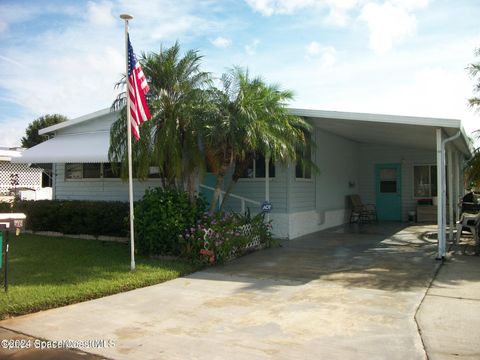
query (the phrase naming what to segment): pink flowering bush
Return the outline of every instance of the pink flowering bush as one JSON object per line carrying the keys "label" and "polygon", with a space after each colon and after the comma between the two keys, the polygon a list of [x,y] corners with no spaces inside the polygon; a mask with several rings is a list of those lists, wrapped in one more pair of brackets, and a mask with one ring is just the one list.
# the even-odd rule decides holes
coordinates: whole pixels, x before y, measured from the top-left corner
{"label": "pink flowering bush", "polygon": [[[271,224],[265,224],[263,221],[263,216],[258,216],[252,219],[243,216],[226,213],[220,214],[214,214],[204,213],[202,217],[198,220],[196,225],[188,228],[179,237],[179,241],[181,249],[181,256],[188,259],[193,262],[211,265],[224,262],[241,255],[247,250],[247,245],[251,243],[254,235],[259,235],[261,241],[258,245],[263,247],[271,245]],[[241,230],[241,226],[248,223],[252,223],[252,230],[251,234],[247,235]]]}

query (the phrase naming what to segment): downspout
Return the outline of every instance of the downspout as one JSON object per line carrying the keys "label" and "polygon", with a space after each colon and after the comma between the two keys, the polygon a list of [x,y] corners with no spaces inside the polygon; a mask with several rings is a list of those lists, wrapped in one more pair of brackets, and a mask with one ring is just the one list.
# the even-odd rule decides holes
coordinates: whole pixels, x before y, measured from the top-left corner
{"label": "downspout", "polygon": [[437,260],[443,260],[445,256],[446,252],[446,234],[445,230],[446,222],[446,187],[445,164],[445,152],[446,144],[456,139],[461,136],[461,129],[453,136],[442,140],[441,145],[441,168],[439,172],[442,175],[440,181],[441,200],[440,213],[441,211],[440,221],[438,225],[438,253]]}

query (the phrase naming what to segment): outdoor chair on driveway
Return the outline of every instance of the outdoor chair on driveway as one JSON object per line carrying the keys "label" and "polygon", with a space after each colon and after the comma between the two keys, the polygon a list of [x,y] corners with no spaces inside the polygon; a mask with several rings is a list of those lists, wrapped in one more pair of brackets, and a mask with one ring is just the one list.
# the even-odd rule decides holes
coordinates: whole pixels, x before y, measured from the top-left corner
{"label": "outdoor chair on driveway", "polygon": [[378,218],[377,217],[377,213],[376,208],[374,204],[363,204],[361,199],[359,195],[349,195],[350,202],[352,208],[350,218],[350,223],[355,223],[377,222]]}
{"label": "outdoor chair on driveway", "polygon": [[460,220],[456,223],[456,243],[458,246],[463,230],[467,229],[471,233],[473,238],[475,242],[475,252],[477,256],[480,252],[480,205],[479,201],[480,197],[476,194],[472,193],[467,193],[463,198],[460,204],[461,212]]}

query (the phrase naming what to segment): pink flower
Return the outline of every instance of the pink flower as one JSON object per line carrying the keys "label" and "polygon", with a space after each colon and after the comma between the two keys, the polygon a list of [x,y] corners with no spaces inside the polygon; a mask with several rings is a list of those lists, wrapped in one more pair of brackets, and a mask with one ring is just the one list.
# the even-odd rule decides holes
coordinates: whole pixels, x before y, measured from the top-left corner
{"label": "pink flower", "polygon": [[211,256],[213,255],[213,252],[211,250],[205,249],[201,249],[200,252],[201,254]]}

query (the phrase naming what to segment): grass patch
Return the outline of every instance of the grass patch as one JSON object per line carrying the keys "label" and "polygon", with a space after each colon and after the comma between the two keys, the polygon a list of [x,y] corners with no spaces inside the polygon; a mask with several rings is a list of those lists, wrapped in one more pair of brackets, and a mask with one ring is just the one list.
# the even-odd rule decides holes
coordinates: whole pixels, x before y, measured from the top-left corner
{"label": "grass patch", "polygon": [[[0,287],[0,319],[38,311],[92,299],[133,289],[163,282],[195,271],[196,267],[180,260],[158,260],[137,256],[136,261],[136,271],[130,272],[130,246],[125,244],[65,238],[23,234],[18,237],[11,234],[10,238],[9,267],[9,288],[7,294]],[[3,285],[3,267],[1,277]]]}

